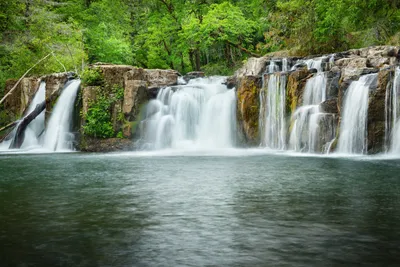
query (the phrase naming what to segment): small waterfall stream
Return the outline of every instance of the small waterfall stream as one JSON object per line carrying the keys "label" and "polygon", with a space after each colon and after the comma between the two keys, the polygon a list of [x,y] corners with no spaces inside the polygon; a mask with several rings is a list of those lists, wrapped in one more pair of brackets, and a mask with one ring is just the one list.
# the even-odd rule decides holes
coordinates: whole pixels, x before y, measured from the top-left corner
{"label": "small waterfall stream", "polygon": [[266,83],[264,78],[267,73],[263,74],[263,81],[262,88],[260,91],[260,110],[259,121],[261,136],[261,145],[273,149],[285,150],[286,146],[286,135],[287,131],[286,122],[286,90],[287,78],[285,73],[288,69],[288,63],[287,59],[282,59],[282,73],[279,73],[279,66],[273,61],[271,61],[268,70],[268,82]]}
{"label": "small waterfall stream", "polygon": [[52,151],[57,151],[72,150],[72,142],[73,138],[71,133],[73,108],[75,101],[80,85],[80,80],[74,80],[69,82],[63,90],[54,108],[51,116],[47,126],[43,144],[44,148],[48,149]]}
{"label": "small waterfall stream", "polygon": [[[391,96],[390,101],[387,101],[386,104],[390,103],[391,111],[391,116],[390,116],[392,128],[391,133],[391,144],[389,152],[391,153],[400,154],[400,98],[400,67],[397,67],[395,71],[395,76],[392,88]],[[389,132],[387,128],[385,132]],[[385,127],[388,128],[388,126]]]}
{"label": "small waterfall stream", "polygon": [[[45,111],[42,111],[28,126],[25,131],[25,137],[24,142],[21,148],[24,148],[38,146],[40,145],[40,138],[45,128]],[[45,101],[45,93],[46,83],[42,81],[40,84],[39,88],[32,101],[26,114],[27,115],[31,113],[36,107],[38,105]]]}
{"label": "small waterfall stream", "polygon": [[188,84],[164,88],[159,91],[156,99],[152,100],[148,103],[145,120],[142,121],[141,125],[143,129],[141,141],[145,143],[145,148],[154,149],[164,149],[168,148],[181,149],[204,149],[227,148],[233,147],[235,143],[236,126],[235,111],[236,98],[234,89],[229,90],[223,83],[226,78],[222,77],[212,77],[208,78],[201,78],[190,80]]}
{"label": "small waterfall stream", "polygon": [[[35,119],[31,121],[25,130],[25,137],[23,142],[21,148],[25,149],[40,146],[40,139],[43,132],[45,128],[45,110],[35,118]],[[31,113],[35,109],[37,105],[42,103],[45,99],[45,94],[46,82],[42,81],[29,106],[25,113],[23,118]],[[15,135],[15,131],[18,126],[16,126],[10,135],[7,141],[0,143],[0,150],[8,150],[9,147]]]}
{"label": "small waterfall stream", "polygon": [[292,117],[292,129],[290,135],[289,148],[296,151],[309,152],[319,152],[319,148],[317,147],[318,141],[319,120],[321,115],[319,105],[326,100],[326,93],[327,81],[326,74],[323,72],[322,63],[326,58],[320,58],[313,60],[307,60],[303,63],[307,64],[308,69],[316,69],[317,73],[307,81],[304,93],[303,94],[303,104],[294,113]]}
{"label": "small waterfall stream", "polygon": [[361,154],[366,153],[367,149],[366,135],[368,104],[369,90],[371,85],[377,82],[377,74],[370,74],[362,76],[358,81],[353,81],[345,93],[342,118],[341,120],[340,133],[337,152],[347,154]]}

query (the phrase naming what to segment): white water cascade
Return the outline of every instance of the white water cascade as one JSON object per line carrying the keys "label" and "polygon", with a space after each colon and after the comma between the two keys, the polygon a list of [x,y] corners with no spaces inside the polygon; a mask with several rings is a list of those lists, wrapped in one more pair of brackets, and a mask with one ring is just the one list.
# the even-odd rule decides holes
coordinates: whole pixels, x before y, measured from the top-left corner
{"label": "white water cascade", "polygon": [[307,60],[303,63],[307,64],[308,69],[316,69],[317,73],[307,81],[304,93],[303,94],[303,104],[294,113],[292,117],[292,129],[290,135],[289,148],[296,151],[309,152],[319,152],[318,146],[317,148],[319,132],[319,119],[321,115],[319,105],[326,100],[326,95],[327,81],[326,74],[323,72],[322,63],[325,58],[320,58],[313,60]]}
{"label": "white water cascade", "polygon": [[[260,112],[259,121],[261,136],[261,145],[267,147],[267,148],[283,150],[286,148],[286,132],[287,134],[286,125],[286,88],[287,78],[284,73],[279,73],[279,66],[272,60],[268,68],[269,75],[267,85],[265,82],[264,75],[268,75],[263,73],[263,83],[262,88],[260,91]],[[282,59],[282,66],[283,72],[288,71],[288,64],[287,59]]]}
{"label": "white water cascade", "polygon": [[391,144],[389,152],[391,153],[400,154],[400,67],[397,67],[395,71],[395,76],[392,88],[391,97],[391,118],[390,116],[392,128],[391,135]]}
{"label": "white water cascade", "polygon": [[[28,149],[26,148],[36,147],[40,145],[40,137],[44,130],[45,126],[45,111],[41,112],[36,118],[29,123],[25,130],[25,134],[24,141],[22,144],[21,148]],[[43,80],[40,85],[25,114],[23,118],[31,113],[35,109],[37,105],[42,103],[45,99],[45,92],[46,84]],[[14,138],[15,132],[18,126],[11,132],[9,139],[0,144],[0,150],[8,150],[11,143]]]}
{"label": "white water cascade", "polygon": [[344,101],[343,110],[340,129],[340,133],[337,152],[347,154],[362,154],[367,152],[366,133],[367,135],[367,122],[368,102],[370,86],[377,81],[377,74],[369,74],[364,76],[363,76],[357,81],[353,81],[350,85],[345,94]]}
{"label": "white water cascade", "polygon": [[64,88],[52,112],[49,122],[47,126],[45,135],[44,140],[44,148],[48,149],[52,151],[63,151],[72,149],[72,139],[73,134],[71,133],[72,121],[73,108],[75,101],[80,85],[80,80],[73,80]]}
{"label": "white water cascade", "polygon": [[235,112],[236,97],[234,88],[230,90],[223,84],[225,77],[211,77],[209,78],[200,78],[191,80],[185,85],[180,85],[161,89],[158,94],[156,99],[150,101],[147,107],[146,118],[141,122],[142,130],[142,141],[145,142],[145,147],[152,149],[164,149],[168,148],[181,149],[204,149],[227,148],[233,147],[235,142],[236,125]]}
{"label": "white water cascade", "polygon": [[[45,111],[43,111],[33,120],[32,120],[25,130],[25,136],[24,141],[21,148],[34,147],[40,145],[40,135],[44,132],[45,126]],[[45,92],[46,84],[45,82],[41,82],[40,86],[32,101],[26,114],[27,115],[34,111],[37,105],[38,105],[45,101]]]}

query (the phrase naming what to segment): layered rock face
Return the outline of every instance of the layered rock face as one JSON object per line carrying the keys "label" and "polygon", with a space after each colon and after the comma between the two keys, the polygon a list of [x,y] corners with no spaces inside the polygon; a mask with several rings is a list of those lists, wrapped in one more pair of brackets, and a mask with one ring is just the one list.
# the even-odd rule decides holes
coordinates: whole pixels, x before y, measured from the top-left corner
{"label": "layered rock face", "polygon": [[[68,73],[56,73],[44,76],[38,77],[29,77],[23,78],[11,95],[4,101],[4,108],[7,113],[8,121],[12,121],[17,119],[21,117],[26,111],[28,107],[39,87],[40,82],[42,81],[46,82],[46,98],[53,94],[59,95],[69,77],[73,76],[73,73],[66,72]],[[17,80],[11,79],[6,81],[5,93],[9,92],[14,86],[17,82]],[[47,115],[51,113],[52,107],[54,105],[50,105],[46,107]]]}
{"label": "layered rock face", "polygon": [[[251,58],[241,69],[237,71],[233,80],[237,79],[237,116],[240,134],[246,138],[240,139],[247,145],[259,144],[260,131],[265,131],[258,126],[262,123],[254,123],[265,118],[265,114],[259,114],[252,109],[268,103],[259,103],[261,89],[268,93],[268,79],[274,73],[284,73],[287,77],[285,97],[286,135],[286,140],[289,149],[294,134],[293,127],[298,127],[299,122],[306,125],[298,131],[297,144],[305,151],[325,153],[328,145],[330,152],[334,151],[337,140],[340,136],[340,124],[343,114],[344,98],[351,83],[358,80],[362,75],[377,73],[377,85],[370,86],[366,128],[367,134],[366,141],[368,153],[376,153],[384,151],[387,144],[387,123],[386,110],[387,92],[393,84],[395,66],[400,62],[400,48],[392,46],[379,46],[352,50],[335,54],[303,58],[294,57],[282,58],[265,57],[261,58]],[[314,103],[309,103],[310,94],[315,94],[314,89],[310,88],[318,75],[323,81],[320,90],[323,95],[320,102]],[[313,141],[313,147],[308,143],[313,138],[317,138]],[[261,80],[265,82],[250,82]],[[304,110],[305,105],[310,108]]]}
{"label": "layered rock face", "polygon": [[[111,120],[112,128],[115,133],[119,133],[119,137],[123,137],[132,140],[136,133],[137,127],[140,123],[141,117],[140,113],[144,108],[144,106],[150,99],[155,98],[160,88],[177,84],[179,73],[173,70],[145,69],[122,65],[100,64],[91,65],[89,70],[94,71],[98,74],[98,79],[82,85],[82,125],[81,132],[83,133],[87,118],[89,109],[97,102],[100,97],[104,97],[108,99],[113,99],[110,109],[108,110]],[[132,146],[126,139],[111,139],[97,138],[92,136],[88,137],[83,134],[80,145],[82,150],[87,151],[98,151],[97,147],[101,147],[101,151],[107,151],[120,150],[121,147]]]}

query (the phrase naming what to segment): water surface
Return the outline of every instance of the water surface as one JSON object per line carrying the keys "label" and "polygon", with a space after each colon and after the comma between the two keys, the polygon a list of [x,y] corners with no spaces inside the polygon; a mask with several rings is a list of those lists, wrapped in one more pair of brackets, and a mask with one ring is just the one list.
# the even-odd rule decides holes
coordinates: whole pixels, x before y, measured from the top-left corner
{"label": "water surface", "polygon": [[211,153],[206,155],[191,154],[184,155],[124,154],[82,154],[0,155],[0,245],[0,266],[339,266],[399,266],[400,255],[400,160],[353,158],[296,157],[285,155],[236,152],[232,151],[228,155]]}

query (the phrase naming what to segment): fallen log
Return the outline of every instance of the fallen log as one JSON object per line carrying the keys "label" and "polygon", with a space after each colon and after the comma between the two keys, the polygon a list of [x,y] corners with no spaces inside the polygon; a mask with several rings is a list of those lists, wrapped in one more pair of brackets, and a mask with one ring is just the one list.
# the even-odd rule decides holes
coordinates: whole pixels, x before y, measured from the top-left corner
{"label": "fallen log", "polygon": [[22,119],[17,126],[17,128],[13,139],[11,143],[9,148],[12,149],[17,149],[21,147],[25,137],[25,130],[31,121],[32,121],[40,114],[45,110],[46,106],[47,105],[53,101],[58,96],[57,92],[56,92],[51,95],[51,96],[41,103],[36,106],[34,110]]}

